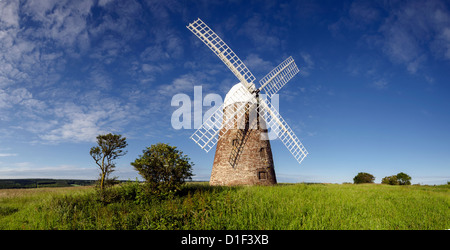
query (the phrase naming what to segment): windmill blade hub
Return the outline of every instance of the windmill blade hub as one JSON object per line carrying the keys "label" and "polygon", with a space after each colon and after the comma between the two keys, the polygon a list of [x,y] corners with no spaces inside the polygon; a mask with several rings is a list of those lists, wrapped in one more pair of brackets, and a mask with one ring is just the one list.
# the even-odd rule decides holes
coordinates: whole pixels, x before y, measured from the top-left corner
{"label": "windmill blade hub", "polygon": [[[224,107],[240,102],[247,102],[252,104],[256,104],[257,102],[256,98],[255,97],[251,98],[253,96],[241,82],[239,82],[232,87],[225,97],[224,102]],[[238,93],[244,93],[242,94],[236,94]]]}

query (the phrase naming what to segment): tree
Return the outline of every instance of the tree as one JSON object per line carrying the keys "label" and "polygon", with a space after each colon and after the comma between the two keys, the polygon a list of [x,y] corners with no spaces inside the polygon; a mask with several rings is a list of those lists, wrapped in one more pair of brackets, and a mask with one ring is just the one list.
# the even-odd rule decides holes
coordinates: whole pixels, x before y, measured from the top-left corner
{"label": "tree", "polygon": [[376,178],[372,175],[368,173],[360,172],[355,176],[353,180],[355,184],[368,183],[373,183],[375,179]]}
{"label": "tree", "polygon": [[105,185],[105,183],[108,179],[110,173],[114,172],[115,165],[114,160],[126,154],[127,152],[122,150],[128,145],[126,142],[126,138],[119,135],[108,133],[110,134],[100,135],[96,136],[98,146],[92,147],[90,150],[90,154],[100,169],[100,189],[103,190]]}
{"label": "tree", "polygon": [[383,184],[394,185],[399,185],[399,183],[396,175],[391,175],[393,176],[387,176],[383,178],[381,183]]}
{"label": "tree", "polygon": [[411,181],[410,183],[411,177],[405,173],[401,172],[397,174],[397,177],[396,175],[399,185],[411,185]]}
{"label": "tree", "polygon": [[178,191],[186,179],[191,179],[192,175],[192,166],[194,165],[186,155],[183,155],[183,152],[176,149],[177,147],[162,143],[155,144],[143,150],[143,155],[141,155],[133,162],[131,164],[146,181],[153,192],[161,194],[162,193],[173,192]]}

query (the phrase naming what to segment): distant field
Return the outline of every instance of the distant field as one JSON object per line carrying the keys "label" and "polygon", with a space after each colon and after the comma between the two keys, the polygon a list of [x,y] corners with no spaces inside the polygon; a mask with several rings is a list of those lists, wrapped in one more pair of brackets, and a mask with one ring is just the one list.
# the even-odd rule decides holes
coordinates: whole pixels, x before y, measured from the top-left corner
{"label": "distant field", "polygon": [[96,199],[94,187],[19,189],[0,189],[0,229],[276,229],[433,229],[450,229],[450,186],[395,186],[368,184],[361,185],[317,184],[282,184],[271,187],[256,186],[252,187],[211,187],[207,184],[190,184],[185,185],[182,191],[172,199],[150,201],[146,203],[139,203],[134,196],[129,195],[130,186],[140,184],[122,184],[114,189],[123,196],[107,204],[101,203]]}
{"label": "distant field", "polygon": [[27,188],[32,188],[53,187],[64,187],[81,186],[94,185],[96,181],[94,180],[88,180],[66,179],[0,179],[0,189],[11,189],[20,188],[18,189]]}

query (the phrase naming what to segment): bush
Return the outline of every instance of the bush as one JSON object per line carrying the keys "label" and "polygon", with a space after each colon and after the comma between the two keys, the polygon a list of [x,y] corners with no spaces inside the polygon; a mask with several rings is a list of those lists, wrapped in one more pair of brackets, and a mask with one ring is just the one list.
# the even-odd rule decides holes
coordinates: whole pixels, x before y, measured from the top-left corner
{"label": "bush", "polygon": [[398,180],[396,175],[391,175],[393,176],[387,176],[383,178],[381,183],[383,184],[394,185],[399,185]]}
{"label": "bush", "polygon": [[104,189],[96,188],[95,191],[95,196],[96,200],[104,204],[107,204],[115,202],[121,199],[120,195],[117,190],[116,188],[109,186],[111,187],[103,188]]}
{"label": "bush", "polygon": [[155,144],[143,151],[143,155],[141,155],[133,162],[131,164],[146,181],[146,184],[142,191],[147,195],[167,196],[180,190],[181,186],[185,181],[187,179],[191,179],[192,173],[192,167],[194,164],[189,162],[190,159],[175,147],[162,143]]}
{"label": "bush", "polygon": [[396,177],[397,177],[399,185],[411,185],[411,181],[410,183],[411,178],[410,176],[402,172],[401,172],[399,173],[398,173]]}
{"label": "bush", "polygon": [[411,181],[410,183],[411,178],[410,176],[402,172],[401,172],[396,175],[388,176],[383,178],[382,180],[382,184],[397,185],[411,185]]}
{"label": "bush", "polygon": [[136,181],[134,182],[129,181],[120,185],[120,187],[118,187],[118,193],[122,200],[135,200],[139,193],[141,188],[141,183],[140,184],[136,177]]}
{"label": "bush", "polygon": [[374,183],[375,177],[372,175],[368,173],[361,172],[356,175],[353,180],[355,184],[368,183]]}

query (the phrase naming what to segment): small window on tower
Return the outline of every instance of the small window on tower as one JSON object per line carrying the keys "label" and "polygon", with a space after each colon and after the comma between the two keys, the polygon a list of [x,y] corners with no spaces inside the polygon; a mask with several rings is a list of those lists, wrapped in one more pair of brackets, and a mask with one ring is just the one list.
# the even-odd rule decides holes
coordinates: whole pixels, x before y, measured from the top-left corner
{"label": "small window on tower", "polygon": [[264,159],[266,155],[266,151],[265,148],[260,148],[260,156],[263,160]]}
{"label": "small window on tower", "polygon": [[268,159],[267,158],[267,152],[266,148],[260,148],[260,158],[264,161],[262,162],[267,163]]}
{"label": "small window on tower", "polygon": [[267,178],[267,173],[264,171],[260,171],[259,170],[258,175],[259,180],[266,180]]}

